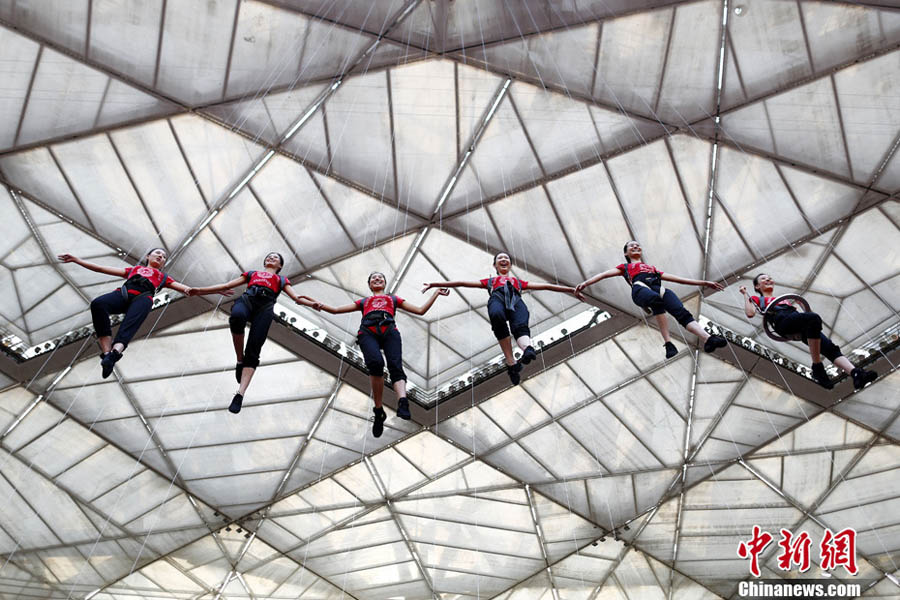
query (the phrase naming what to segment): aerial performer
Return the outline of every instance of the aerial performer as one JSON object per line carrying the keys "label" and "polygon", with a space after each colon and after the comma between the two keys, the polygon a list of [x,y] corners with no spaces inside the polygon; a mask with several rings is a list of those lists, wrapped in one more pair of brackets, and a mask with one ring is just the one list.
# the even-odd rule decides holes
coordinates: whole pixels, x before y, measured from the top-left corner
{"label": "aerial performer", "polygon": [[398,308],[416,315],[424,315],[431,307],[439,295],[449,295],[449,289],[439,289],[421,306],[416,306],[395,295],[385,294],[386,278],[382,272],[372,272],[368,278],[368,286],[373,295],[357,300],[350,304],[334,307],[315,301],[313,307],[334,314],[362,311],[362,319],[356,336],[369,374],[374,404],[373,436],[377,438],[382,435],[384,423],[387,417],[382,405],[384,378],[385,358],[394,391],[398,397],[397,416],[407,421],[411,418],[406,391],[406,376],[402,364],[402,339],[394,319]]}
{"label": "aerial performer", "polygon": [[[509,378],[513,385],[520,384],[522,368],[538,357],[532,343],[529,322],[529,311],[521,296],[522,292],[526,290],[570,293],[582,300],[580,293],[572,287],[546,283],[524,281],[510,275],[512,263],[508,253],[501,252],[494,256],[493,266],[497,275],[476,281],[457,281],[425,283],[423,293],[433,287],[457,287],[484,288],[488,290],[489,298],[487,306],[489,318],[493,332],[504,355]],[[514,358],[511,335],[515,337],[516,343],[523,352],[519,362]]]}
{"label": "aerial performer", "polygon": [[[305,296],[298,296],[294,291],[288,279],[279,274],[284,265],[284,258],[279,252],[271,252],[264,257],[263,270],[250,270],[243,273],[238,277],[225,283],[190,289],[190,295],[200,295],[226,291],[246,283],[248,288],[233,305],[229,322],[236,359],[235,376],[239,387],[233,398],[228,410],[235,414],[240,412],[245,394],[254,374],[260,363],[260,352],[274,317],[274,306],[277,298],[283,290],[295,303],[307,306],[313,306],[313,301]],[[244,346],[245,326],[249,322],[251,326]]]}
{"label": "aerial performer", "polygon": [[670,337],[666,312],[672,315],[682,327],[698,336],[703,343],[705,352],[710,353],[728,344],[724,337],[707,333],[685,308],[676,294],[663,286],[662,281],[667,281],[710,288],[719,291],[724,287],[717,282],[684,278],[659,271],[656,267],[643,262],[641,245],[636,241],[629,241],[623,248],[626,262],[594,276],[578,285],[576,289],[579,293],[586,287],[606,278],[617,276],[623,276],[632,289],[632,299],[635,304],[654,316],[658,324],[663,339],[666,359],[674,357],[678,351]]}
{"label": "aerial performer", "polygon": [[[167,254],[164,248],[154,248],[136,265],[128,268],[103,266],[88,262],[68,253],[59,255],[58,259],[65,263],[74,263],[93,271],[124,278],[125,282],[119,289],[97,297],[91,302],[90,307],[94,328],[101,350],[101,370],[102,378],[108,378],[114,368],[115,363],[121,359],[126,348],[152,309],[154,294],[163,288],[168,287],[186,295],[192,295],[192,289],[176,281],[161,270],[167,259]],[[112,336],[110,314],[125,314],[114,340]]]}
{"label": "aerial performer", "polygon": [[[840,348],[831,341],[822,331],[822,320],[820,315],[809,311],[809,305],[799,296],[790,294],[776,298],[774,292],[774,281],[771,276],[763,273],[756,276],[753,280],[754,289],[758,292],[759,296],[749,296],[745,285],[738,288],[745,300],[744,310],[747,318],[751,319],[758,313],[762,314],[764,321],[775,333],[784,340],[794,339],[808,345],[812,361],[811,369],[814,380],[826,389],[832,389],[833,385],[822,362],[822,355],[829,359],[833,364],[850,375],[855,389],[860,389],[877,378],[876,372],[854,366],[841,352]],[[795,304],[800,304],[806,311],[799,311]]]}

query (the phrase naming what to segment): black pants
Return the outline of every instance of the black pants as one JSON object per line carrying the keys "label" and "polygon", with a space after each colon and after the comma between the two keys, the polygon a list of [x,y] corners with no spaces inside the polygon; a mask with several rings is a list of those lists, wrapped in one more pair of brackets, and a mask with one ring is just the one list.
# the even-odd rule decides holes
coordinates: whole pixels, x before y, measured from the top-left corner
{"label": "black pants", "polygon": [[501,340],[510,336],[510,330],[516,339],[523,336],[530,336],[529,320],[530,314],[523,300],[518,298],[512,309],[507,309],[501,296],[493,295],[488,302],[488,314],[492,329],[497,339]]}
{"label": "black pants", "polygon": [[152,309],[153,301],[152,295],[135,296],[126,301],[120,289],[97,297],[93,300],[90,305],[94,329],[98,337],[112,336],[110,314],[125,314],[124,319],[119,328],[113,343],[120,343],[126,348]]}
{"label": "black pants", "polygon": [[245,293],[234,303],[229,320],[230,328],[233,335],[243,335],[246,324],[250,321],[250,329],[247,337],[242,364],[248,368],[257,368],[260,361],[260,351],[267,338],[268,331],[274,318],[274,300],[260,295],[250,295]]}
{"label": "black pants", "polygon": [[659,294],[659,287],[649,288],[639,285],[632,286],[632,298],[634,303],[642,308],[649,308],[653,315],[659,315],[667,312],[674,317],[679,324],[684,327],[691,323],[694,319],[690,312],[685,309],[682,303],[675,293],[667,289],[661,298]]}
{"label": "black pants", "polygon": [[[369,375],[377,377],[383,376],[386,358],[388,369],[392,383],[403,381],[407,379],[402,366],[402,343],[401,336],[396,326],[391,326],[382,334],[377,334],[367,329],[360,330],[357,338]],[[381,356],[384,351],[384,358]]]}
{"label": "black pants", "polygon": [[808,339],[821,338],[821,354],[833,362],[842,355],[841,349],[822,333],[822,321],[819,315],[811,312],[803,313],[791,310],[780,310],[771,317],[773,329],[780,335],[784,337],[790,337],[798,334],[802,336],[801,341],[808,346]]}

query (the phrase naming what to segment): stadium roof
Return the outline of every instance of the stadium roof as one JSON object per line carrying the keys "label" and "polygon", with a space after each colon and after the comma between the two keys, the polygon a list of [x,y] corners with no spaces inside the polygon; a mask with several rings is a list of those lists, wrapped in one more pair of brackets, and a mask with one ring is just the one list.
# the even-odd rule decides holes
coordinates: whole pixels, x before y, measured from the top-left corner
{"label": "stadium roof", "polygon": [[[383,438],[371,438],[367,377],[334,349],[354,342],[358,315],[331,316],[294,306],[279,309],[322,336],[318,341],[276,324],[240,416],[225,412],[233,390],[227,299],[212,297],[162,301],[110,380],[101,380],[91,338],[74,334],[90,324],[89,301],[115,285],[111,278],[54,260],[65,251],[108,266],[132,264],[154,245],[170,250],[169,274],[191,285],[216,284],[258,267],[269,250],[281,251],[296,291],[337,305],[364,296],[369,271],[384,271],[395,293],[418,303],[422,281],[486,278],[496,250],[510,251],[520,277],[573,285],[620,262],[624,242],[640,239],[650,262],[681,276],[729,281],[726,291],[707,296],[673,285],[692,312],[808,365],[805,347],[774,343],[744,317],[738,288],[764,270],[779,288],[806,296],[843,350],[876,349],[900,327],[900,11],[887,2],[538,0],[209,0],[205,1],[1,0],[0,7],[0,324],[9,355],[0,361],[0,592],[3,598],[430,598],[575,599],[732,597],[749,570],[735,550],[752,528],[806,530],[817,543],[825,529],[857,528],[860,575],[870,596],[897,597],[900,572],[900,380],[897,351],[877,359],[878,381],[856,394],[846,380],[829,393],[733,344],[711,356],[697,351],[693,337],[679,339],[677,359],[663,363],[660,340],[619,280],[590,287],[589,305],[550,291],[527,295],[533,331],[549,345],[518,388],[480,373],[499,356],[480,290],[455,289],[424,317],[400,316],[407,373],[422,396],[472,376],[475,383],[446,403],[415,407],[413,422],[389,417]],[[549,347],[571,323],[601,313],[606,320]],[[765,553],[767,577],[797,576],[777,569],[774,552]]]}

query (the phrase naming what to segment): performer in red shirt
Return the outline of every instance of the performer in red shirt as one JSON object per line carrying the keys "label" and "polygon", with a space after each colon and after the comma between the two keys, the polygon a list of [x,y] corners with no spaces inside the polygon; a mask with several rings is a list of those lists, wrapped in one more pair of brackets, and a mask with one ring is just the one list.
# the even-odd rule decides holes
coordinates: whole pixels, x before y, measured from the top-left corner
{"label": "performer in red shirt", "polygon": [[860,389],[877,378],[877,373],[854,366],[842,353],[839,347],[822,332],[822,318],[814,312],[800,312],[788,303],[772,304],[775,299],[774,288],[774,281],[770,275],[760,273],[753,280],[754,289],[760,294],[756,296],[749,296],[745,285],[738,288],[745,299],[745,313],[748,319],[752,319],[757,313],[765,313],[776,333],[784,337],[791,337],[798,334],[802,335],[801,341],[809,347],[812,363],[811,367],[813,378],[826,389],[832,389],[833,385],[822,362],[822,354],[835,365],[850,375],[855,389]]}
{"label": "performer in red shirt", "polygon": [[[118,289],[95,298],[90,305],[94,328],[101,350],[101,361],[102,377],[107,379],[112,372],[115,364],[122,356],[124,351],[152,309],[154,294],[165,286],[188,295],[192,289],[167,276],[162,270],[167,258],[167,252],[162,248],[154,248],[135,266],[126,268],[116,267],[108,267],[88,262],[70,254],[60,254],[57,259],[65,263],[74,263],[93,271],[125,278],[125,283]],[[112,337],[110,314],[125,314],[114,341]]]}
{"label": "performer in red shirt", "polygon": [[712,352],[717,348],[726,346],[727,342],[722,336],[708,334],[685,308],[679,298],[670,290],[663,288],[661,281],[669,281],[690,285],[702,286],[721,291],[724,287],[716,282],[690,279],[663,273],[653,266],[643,262],[641,245],[635,241],[630,241],[622,248],[627,262],[596,275],[578,285],[576,289],[580,292],[586,287],[606,278],[622,275],[632,288],[632,299],[635,304],[648,311],[655,317],[664,341],[665,355],[667,359],[675,356],[678,350],[671,341],[665,312],[671,314],[684,328],[698,336],[703,343],[705,352]]}
{"label": "performer in red shirt", "polygon": [[[461,287],[484,288],[488,290],[489,298],[487,307],[492,329],[504,354],[508,375],[514,386],[520,383],[523,366],[536,359],[537,355],[531,341],[529,323],[530,314],[527,307],[521,297],[521,292],[527,289],[572,293],[581,298],[574,288],[554,284],[529,282],[510,276],[511,260],[507,253],[501,252],[494,257],[494,266],[497,276],[475,281],[458,281],[425,283],[423,292],[434,287]],[[510,333],[515,337],[517,344],[523,353],[519,363],[514,358]]]}
{"label": "performer in red shirt", "polygon": [[334,314],[361,311],[363,315],[357,335],[357,340],[363,355],[370,378],[374,404],[373,436],[381,437],[386,414],[382,405],[384,379],[385,357],[394,390],[398,397],[397,416],[408,421],[411,417],[406,392],[406,375],[402,366],[402,340],[394,318],[398,308],[417,315],[424,315],[434,303],[438,295],[449,295],[448,289],[437,290],[421,307],[412,304],[397,296],[385,294],[386,279],[383,273],[373,271],[368,278],[368,285],[373,295],[358,300],[350,304],[334,307],[316,301],[314,308]]}
{"label": "performer in red shirt", "polygon": [[[233,398],[228,410],[236,415],[241,409],[244,395],[255,372],[259,365],[261,348],[267,338],[268,331],[274,316],[274,306],[278,295],[283,291],[298,304],[313,306],[313,301],[305,296],[297,296],[293,290],[288,279],[278,274],[284,265],[283,255],[273,251],[264,258],[264,271],[247,271],[231,281],[222,284],[192,289],[192,295],[213,293],[231,289],[247,282],[247,290],[233,305],[229,321],[236,358],[235,375],[239,388]],[[250,330],[244,349],[244,329],[249,320]]]}

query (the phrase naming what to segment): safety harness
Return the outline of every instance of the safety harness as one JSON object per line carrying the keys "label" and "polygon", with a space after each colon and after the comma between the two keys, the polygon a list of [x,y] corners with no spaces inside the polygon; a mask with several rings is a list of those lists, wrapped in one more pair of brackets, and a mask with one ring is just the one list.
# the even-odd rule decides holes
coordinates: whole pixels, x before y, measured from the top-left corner
{"label": "safety harness", "polygon": [[[638,285],[643,287],[655,293],[658,293],[650,285],[642,281],[637,281],[633,280],[628,271],[628,263],[625,264],[624,275],[626,280],[631,287]],[[666,290],[663,284],[661,277],[658,273],[646,273],[643,275],[654,276],[658,279],[659,285],[659,289],[658,294],[660,298],[664,297]],[[648,316],[652,314],[652,309],[645,307],[643,309]]]}
{"label": "safety harness", "polygon": [[508,278],[504,286],[493,290],[493,283],[497,278],[492,276],[487,278],[487,290],[490,297],[497,293],[503,298],[504,306],[505,310],[514,310],[517,302],[521,295],[521,282],[516,278]]}
{"label": "safety harness", "polygon": [[152,297],[165,286],[169,278],[166,272],[162,272],[162,277],[160,285],[156,286],[148,279],[140,275],[129,277],[121,287],[120,290],[124,300],[129,303],[137,299],[144,297]]}
{"label": "safety harness", "polygon": [[[274,301],[285,287],[287,283],[286,277],[278,275],[279,281],[279,288],[278,292],[275,292],[269,288],[259,284],[253,284],[248,287],[245,293],[249,296],[259,296]],[[256,271],[248,271],[247,276],[248,282],[251,281]]]}
{"label": "safety harness", "polygon": [[[389,331],[396,323],[393,315],[387,311],[381,310],[373,310],[363,316],[360,326],[360,332],[366,330],[376,335],[382,336]],[[394,295],[386,295],[390,300],[393,311],[396,312],[398,302],[398,298]],[[362,308],[365,308],[365,301],[369,298],[363,300]]]}

